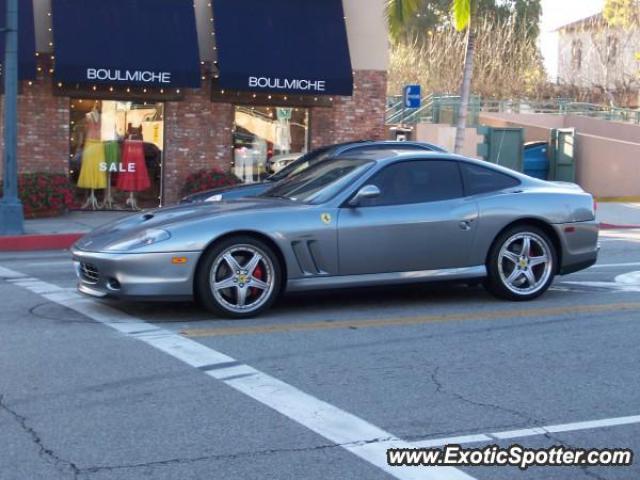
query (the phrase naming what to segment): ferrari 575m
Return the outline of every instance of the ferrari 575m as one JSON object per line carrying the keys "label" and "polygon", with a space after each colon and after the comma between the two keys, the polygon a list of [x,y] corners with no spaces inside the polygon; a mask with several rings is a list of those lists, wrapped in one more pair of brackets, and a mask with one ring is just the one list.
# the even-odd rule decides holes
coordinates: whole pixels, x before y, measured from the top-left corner
{"label": "ferrari 575m", "polygon": [[195,203],[140,213],[100,228],[79,240],[72,249],[81,292],[94,296],[139,299],[195,299],[217,315],[235,318],[254,316],[268,308],[282,292],[450,280],[481,281],[495,296],[514,301],[535,299],[549,287],[556,275],[568,274],[594,265],[598,252],[598,230],[592,197],[575,184],[542,181],[489,163],[440,152],[381,152],[360,153],[329,159],[272,186],[259,196],[230,201]]}

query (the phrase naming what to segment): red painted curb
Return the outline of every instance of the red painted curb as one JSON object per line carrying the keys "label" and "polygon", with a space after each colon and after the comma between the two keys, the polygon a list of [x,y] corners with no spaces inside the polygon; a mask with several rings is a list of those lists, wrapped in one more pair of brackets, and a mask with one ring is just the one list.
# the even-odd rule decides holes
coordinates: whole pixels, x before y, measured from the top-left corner
{"label": "red painted curb", "polygon": [[640,229],[640,225],[619,225],[604,223],[600,223],[600,228],[604,230],[615,229]]}
{"label": "red painted curb", "polygon": [[78,239],[85,235],[84,233],[72,233],[68,234],[34,235],[8,236],[0,236],[0,251],[30,251],[43,250],[66,249],[70,248]]}

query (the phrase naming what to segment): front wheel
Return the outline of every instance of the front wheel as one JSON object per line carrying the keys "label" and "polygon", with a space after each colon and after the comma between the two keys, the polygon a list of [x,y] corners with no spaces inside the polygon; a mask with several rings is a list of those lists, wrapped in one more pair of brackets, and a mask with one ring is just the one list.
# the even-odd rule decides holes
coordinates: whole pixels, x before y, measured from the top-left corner
{"label": "front wheel", "polygon": [[554,246],[547,234],[538,228],[531,226],[524,225],[511,228],[499,236],[492,246],[487,262],[488,277],[485,284],[490,293],[501,298],[517,301],[531,300],[539,296],[547,290],[551,284],[555,275],[556,254]]}
{"label": "front wheel", "polygon": [[239,236],[225,240],[206,253],[197,274],[195,286],[197,297],[203,306],[217,315],[229,318],[246,318],[255,316],[270,307],[279,294],[281,282],[281,267],[275,254],[270,247],[259,240],[252,237]]}

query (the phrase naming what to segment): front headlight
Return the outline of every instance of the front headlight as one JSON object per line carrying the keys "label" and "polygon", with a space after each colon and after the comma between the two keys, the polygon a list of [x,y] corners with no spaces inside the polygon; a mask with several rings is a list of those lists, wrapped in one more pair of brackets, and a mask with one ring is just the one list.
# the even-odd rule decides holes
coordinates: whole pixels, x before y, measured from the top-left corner
{"label": "front headlight", "polygon": [[205,201],[208,202],[218,202],[222,201],[223,197],[221,194],[217,194],[207,198]]}
{"label": "front headlight", "polygon": [[131,251],[146,246],[158,243],[167,240],[171,237],[170,233],[161,229],[147,229],[134,235],[127,237],[110,245],[106,250],[113,251]]}

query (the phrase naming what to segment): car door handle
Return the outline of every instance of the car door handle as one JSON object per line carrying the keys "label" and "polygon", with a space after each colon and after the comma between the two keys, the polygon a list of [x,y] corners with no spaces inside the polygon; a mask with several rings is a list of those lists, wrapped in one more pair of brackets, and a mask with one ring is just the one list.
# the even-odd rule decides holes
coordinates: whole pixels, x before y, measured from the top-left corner
{"label": "car door handle", "polygon": [[459,226],[461,229],[466,231],[471,230],[473,220],[464,220],[459,222]]}

